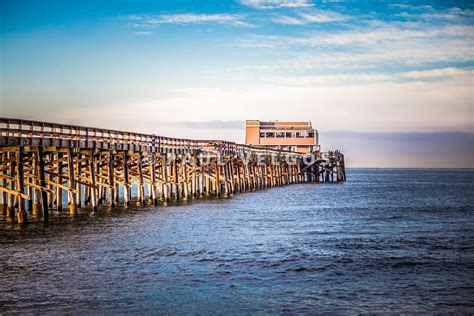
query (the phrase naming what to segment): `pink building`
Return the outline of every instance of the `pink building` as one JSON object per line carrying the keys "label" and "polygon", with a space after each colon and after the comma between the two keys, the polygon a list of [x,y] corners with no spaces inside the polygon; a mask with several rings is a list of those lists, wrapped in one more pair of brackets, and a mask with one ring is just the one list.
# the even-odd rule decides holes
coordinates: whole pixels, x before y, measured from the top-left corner
{"label": "pink building", "polygon": [[264,122],[256,120],[246,120],[246,144],[249,145],[268,146],[269,148],[293,151],[304,153],[316,150],[319,146],[318,131],[312,128],[311,122],[290,122],[276,121]]}

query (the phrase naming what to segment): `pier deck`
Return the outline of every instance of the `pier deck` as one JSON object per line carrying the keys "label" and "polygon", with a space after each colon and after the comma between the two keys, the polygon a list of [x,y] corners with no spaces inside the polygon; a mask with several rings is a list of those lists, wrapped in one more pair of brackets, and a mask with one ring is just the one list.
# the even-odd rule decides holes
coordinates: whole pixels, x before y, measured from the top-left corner
{"label": "pier deck", "polygon": [[[208,195],[223,196],[253,190],[303,182],[344,182],[346,178],[343,154],[338,151],[321,153],[317,152],[304,154],[239,144],[218,140],[197,140],[172,138],[153,135],[70,125],[8,118],[0,118],[0,210],[6,218],[23,223],[27,223],[29,215],[47,220],[51,209],[63,211],[63,194],[67,196],[67,208],[71,215],[77,214],[79,208],[86,207],[96,212],[100,205],[107,204],[114,207],[118,202],[129,206],[133,200],[142,206],[148,203],[155,205],[168,202],[172,199],[176,200]],[[137,196],[132,197],[132,186],[136,187]]]}

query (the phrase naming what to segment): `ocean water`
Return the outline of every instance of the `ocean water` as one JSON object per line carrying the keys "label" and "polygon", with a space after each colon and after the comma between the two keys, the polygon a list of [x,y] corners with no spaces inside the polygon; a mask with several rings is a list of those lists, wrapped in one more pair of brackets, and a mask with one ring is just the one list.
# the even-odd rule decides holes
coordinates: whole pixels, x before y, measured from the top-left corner
{"label": "ocean water", "polygon": [[104,209],[92,216],[84,211],[76,219],[64,214],[53,215],[49,224],[33,223],[24,228],[0,219],[0,313],[82,313],[202,314],[267,313],[289,314],[430,313],[474,313],[474,170],[427,170],[349,169],[346,184],[301,184],[240,194],[224,199],[196,199],[176,206]]}

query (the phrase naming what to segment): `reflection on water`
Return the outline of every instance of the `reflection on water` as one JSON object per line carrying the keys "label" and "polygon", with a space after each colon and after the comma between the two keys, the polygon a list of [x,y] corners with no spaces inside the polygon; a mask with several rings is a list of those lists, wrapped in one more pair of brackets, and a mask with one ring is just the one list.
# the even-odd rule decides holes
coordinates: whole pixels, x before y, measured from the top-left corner
{"label": "reflection on water", "polygon": [[347,184],[302,184],[236,195],[231,199],[208,199],[194,200],[179,206],[120,209],[104,209],[94,215],[84,211],[75,219],[65,213],[53,215],[49,224],[33,223],[24,228],[0,219],[0,312],[72,312],[225,313],[279,312],[283,313],[450,312],[474,312],[474,183],[474,170],[364,170],[352,169]]}

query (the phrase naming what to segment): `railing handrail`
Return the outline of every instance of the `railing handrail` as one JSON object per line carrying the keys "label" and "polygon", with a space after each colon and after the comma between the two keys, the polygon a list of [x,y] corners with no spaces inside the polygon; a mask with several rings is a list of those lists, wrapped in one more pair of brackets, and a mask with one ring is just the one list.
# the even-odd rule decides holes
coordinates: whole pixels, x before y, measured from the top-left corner
{"label": "railing handrail", "polygon": [[[302,157],[304,154],[290,151],[267,148],[263,146],[240,144],[233,142],[221,140],[197,140],[167,137],[158,135],[91,127],[67,124],[11,118],[0,117],[0,134],[6,133],[6,137],[11,137],[22,138],[24,133],[31,137],[35,135],[39,135],[43,138],[57,138],[75,140],[84,140],[94,139],[94,141],[107,141],[111,143],[124,143],[160,147],[167,147],[169,146],[178,148],[201,149],[212,146],[221,145],[226,148],[215,148],[219,149],[231,151],[235,153],[238,151],[247,151],[251,153],[260,153],[281,154]],[[12,128],[11,125],[18,125],[19,128]],[[1,124],[7,126],[2,128]],[[13,136],[19,133],[19,136]]]}

